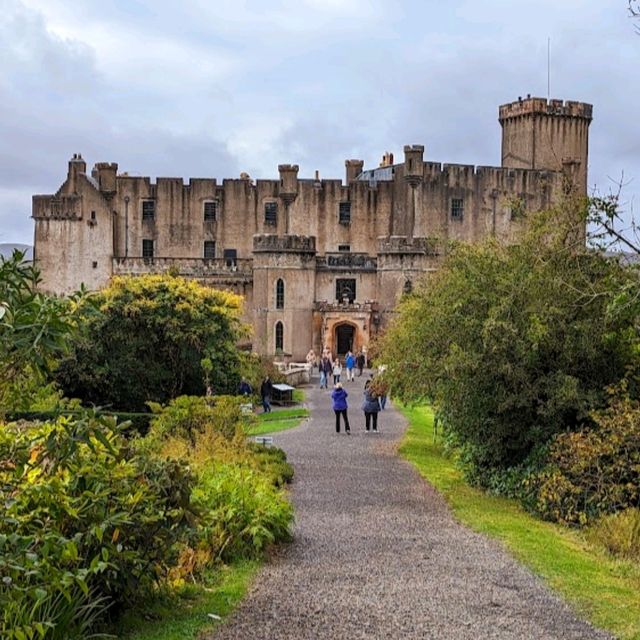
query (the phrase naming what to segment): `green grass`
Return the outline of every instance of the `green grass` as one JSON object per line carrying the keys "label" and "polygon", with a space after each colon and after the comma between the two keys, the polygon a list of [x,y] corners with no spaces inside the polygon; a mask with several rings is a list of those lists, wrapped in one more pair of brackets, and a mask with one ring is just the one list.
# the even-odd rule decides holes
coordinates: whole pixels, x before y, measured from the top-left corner
{"label": "green grass", "polygon": [[434,441],[432,412],[428,407],[400,408],[411,423],[400,448],[401,455],[414,464],[421,474],[444,495],[458,520],[475,530],[501,540],[513,555],[539,575],[555,590],[572,603],[578,612],[597,626],[609,630],[622,639],[640,640],[640,566],[613,559],[602,550],[588,544],[580,532],[539,520],[527,513],[514,501],[489,495],[467,485],[452,461],[444,455],[441,444]]}
{"label": "green grass", "polygon": [[252,436],[273,433],[293,428],[299,425],[301,421],[310,415],[309,410],[301,407],[299,408],[291,408],[274,411],[270,413],[263,413],[258,415],[258,424],[248,432]]}
{"label": "green grass", "polygon": [[127,640],[189,640],[197,638],[204,632],[213,629],[217,623],[208,616],[209,612],[225,618],[244,595],[260,564],[258,561],[248,561],[244,560],[224,567],[216,575],[216,580],[206,587],[196,585],[185,588],[181,595],[163,599],[149,605],[143,609],[139,608],[131,612],[119,623],[117,637]]}

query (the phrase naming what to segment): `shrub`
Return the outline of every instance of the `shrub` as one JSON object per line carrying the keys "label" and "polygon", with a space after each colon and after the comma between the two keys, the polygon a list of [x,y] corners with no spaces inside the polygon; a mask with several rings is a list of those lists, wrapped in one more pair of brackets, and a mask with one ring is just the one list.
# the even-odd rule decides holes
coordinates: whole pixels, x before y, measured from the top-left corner
{"label": "shrub", "polygon": [[533,487],[536,493],[536,508],[543,517],[568,523],[585,524],[603,514],[640,506],[640,408],[628,400],[614,400],[609,409],[594,415],[595,427],[576,432],[558,435],[550,445],[547,466],[533,481]]}
{"label": "shrub", "polygon": [[293,467],[288,463],[286,454],[283,450],[276,447],[266,447],[262,445],[251,442],[248,446],[253,455],[254,464],[258,469],[266,474],[272,481],[275,486],[280,487],[291,482],[293,478],[294,472]]}
{"label": "shrub", "polygon": [[193,478],[182,462],[155,459],[140,452],[133,456],[128,442],[120,433],[114,420],[88,412],[81,418],[62,417],[55,421],[34,425],[26,423],[11,424],[0,430],[0,498],[5,507],[0,513],[0,566],[3,580],[0,586],[0,599],[3,630],[30,628],[49,630],[47,637],[73,637],[63,635],[95,613],[93,606],[102,614],[105,604],[118,605],[143,595],[165,574],[175,552],[175,543],[191,534],[189,522],[193,520],[190,499]]}
{"label": "shrub", "polygon": [[168,275],[147,275],[136,277],[114,277],[109,287],[92,295],[92,304],[97,305],[98,312],[84,304],[81,309],[90,311],[82,315],[81,336],[74,341],[72,354],[61,362],[56,374],[56,379],[67,396],[76,397],[99,406],[111,406],[120,410],[143,411],[148,400],[163,403],[182,394],[200,395],[205,392],[205,377],[217,393],[235,393],[239,382],[240,360],[236,344],[247,330],[240,322],[241,298],[234,294],[209,288],[194,281]]}
{"label": "shrub", "polygon": [[640,508],[630,508],[617,513],[604,516],[593,525],[588,532],[588,538],[602,546],[614,556],[640,562]]}
{"label": "shrub", "polygon": [[223,560],[260,555],[268,544],[289,539],[290,533],[289,528],[293,518],[293,511],[291,506],[269,478],[249,466],[238,464],[219,464],[202,471],[193,495],[194,502],[200,509],[202,520],[200,535],[201,544],[210,549],[215,557]]}

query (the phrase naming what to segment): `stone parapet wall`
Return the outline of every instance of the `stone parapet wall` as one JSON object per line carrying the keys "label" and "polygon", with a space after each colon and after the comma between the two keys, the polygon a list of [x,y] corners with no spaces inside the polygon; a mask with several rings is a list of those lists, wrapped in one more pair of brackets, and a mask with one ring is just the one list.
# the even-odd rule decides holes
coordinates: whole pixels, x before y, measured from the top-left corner
{"label": "stone parapet wall", "polygon": [[249,259],[239,259],[233,264],[224,259],[170,258],[163,258],[159,257],[149,258],[135,257],[131,258],[113,258],[113,275],[136,275],[165,273],[172,270],[181,276],[198,278],[219,276],[244,278],[252,277],[253,270],[252,265],[253,261]]}
{"label": "stone parapet wall", "polygon": [[291,235],[260,234],[253,236],[253,253],[268,252],[316,253],[316,240],[314,236]]}
{"label": "stone parapet wall", "polygon": [[499,107],[499,118],[500,122],[508,118],[539,114],[542,115],[557,115],[571,117],[583,118],[590,121],[592,119],[593,107],[591,104],[581,102],[555,99],[548,100],[545,98],[529,97]]}

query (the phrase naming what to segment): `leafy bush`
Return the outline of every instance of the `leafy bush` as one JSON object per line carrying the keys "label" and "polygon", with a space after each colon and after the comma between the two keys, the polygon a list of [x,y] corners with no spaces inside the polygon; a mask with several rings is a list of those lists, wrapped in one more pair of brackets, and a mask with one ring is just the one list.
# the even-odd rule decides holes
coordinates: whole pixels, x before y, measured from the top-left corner
{"label": "leafy bush", "polygon": [[640,408],[626,399],[615,401],[609,409],[595,415],[595,426],[579,432],[558,435],[550,445],[546,469],[532,482],[536,495],[536,509],[543,517],[567,523],[585,524],[603,514],[640,506]]}
{"label": "leafy bush", "polygon": [[35,628],[38,637],[73,637],[71,630],[102,613],[105,606],[128,602],[144,594],[165,574],[174,554],[175,543],[190,534],[192,477],[183,462],[157,460],[138,451],[134,457],[128,442],[119,432],[115,420],[88,413],[80,418],[61,417],[57,421],[35,425],[22,423],[8,425],[0,430],[0,498],[5,507],[0,513],[0,601],[2,637],[29,637]]}
{"label": "leafy bush", "polygon": [[276,447],[267,447],[254,443],[247,445],[253,454],[255,466],[270,478],[275,486],[281,487],[291,482],[293,478],[294,472],[293,467],[288,463],[286,454],[283,450]]}
{"label": "leafy bush", "polygon": [[602,546],[614,556],[640,562],[640,508],[630,508],[617,513],[604,516],[593,525],[588,532],[588,539]]}
{"label": "leafy bush", "polygon": [[60,357],[66,352],[73,329],[75,306],[82,294],[66,299],[45,295],[37,290],[41,275],[35,265],[24,261],[24,253],[15,251],[9,259],[0,256],[0,414],[8,408],[24,408],[23,402],[27,402],[32,394],[37,394],[45,385],[45,380],[54,359]]}
{"label": "leafy bush", "polygon": [[163,403],[182,394],[203,395],[207,378],[216,393],[235,393],[240,379],[240,359],[236,344],[247,330],[240,322],[241,298],[234,294],[209,288],[194,281],[168,275],[147,275],[136,277],[114,277],[109,287],[92,295],[92,303],[98,307],[99,313],[83,304],[80,311],[89,310],[81,320],[81,336],[74,342],[72,354],[60,364],[55,377],[67,396],[80,398],[84,402],[130,411],[143,411],[148,400]]}
{"label": "leafy bush", "polygon": [[289,539],[290,535],[289,527],[293,518],[293,509],[283,495],[265,475],[243,464],[213,465],[200,473],[199,481],[192,498],[202,513],[202,526],[200,530],[201,543],[211,550],[215,557],[223,560],[260,555],[268,544]]}
{"label": "leafy bush", "polygon": [[566,243],[581,221],[561,218],[561,210],[539,216],[545,223],[531,230],[519,245],[504,246],[493,240],[474,246],[460,245],[453,249],[442,268],[400,303],[398,317],[377,346],[381,361],[388,363],[387,378],[393,381],[394,394],[407,402],[432,400],[459,445],[463,446],[469,470],[481,481],[486,471],[505,469],[523,464],[535,450],[545,446],[556,434],[577,430],[592,423],[591,411],[605,407],[608,401],[606,388],[638,370],[638,336],[633,324],[616,303],[618,294],[632,284],[637,288],[637,275],[612,260]]}
{"label": "leafy bush", "polygon": [[211,430],[230,440],[239,435],[244,435],[244,426],[254,418],[242,414],[242,401],[239,397],[227,396],[206,397],[198,396],[181,396],[170,401],[166,407],[153,403],[149,403],[151,408],[156,414],[151,423],[150,438],[160,441],[170,437],[187,439],[192,447],[196,444],[196,434]]}

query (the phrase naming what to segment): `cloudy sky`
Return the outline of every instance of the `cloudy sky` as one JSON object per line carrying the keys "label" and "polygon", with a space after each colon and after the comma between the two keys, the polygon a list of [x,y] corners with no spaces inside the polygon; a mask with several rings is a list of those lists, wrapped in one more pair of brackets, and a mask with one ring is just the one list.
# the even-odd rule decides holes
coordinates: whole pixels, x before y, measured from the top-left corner
{"label": "cloudy sky", "polygon": [[637,72],[640,38],[629,18],[625,0],[299,0],[0,0],[0,242],[32,242],[31,194],[55,192],[65,177],[67,160],[80,151],[91,167],[97,161],[118,161],[121,170],[134,175],[232,178],[247,170],[253,177],[277,177],[277,163],[299,163],[302,177],[311,177],[317,168],[322,177],[344,177],[344,158],[364,158],[366,167],[376,166],[385,149],[400,154],[404,143],[424,143],[428,160],[500,165],[500,129],[497,120],[497,105],[527,94],[547,96],[547,37],[552,41],[551,93],[554,97],[593,102],[589,184],[605,194],[624,173],[626,209],[640,206],[640,76]]}

